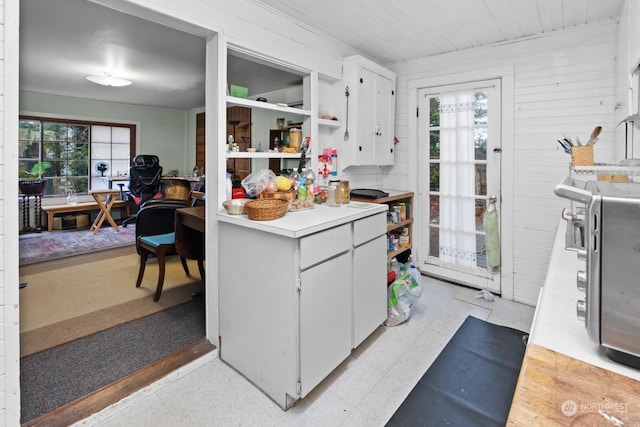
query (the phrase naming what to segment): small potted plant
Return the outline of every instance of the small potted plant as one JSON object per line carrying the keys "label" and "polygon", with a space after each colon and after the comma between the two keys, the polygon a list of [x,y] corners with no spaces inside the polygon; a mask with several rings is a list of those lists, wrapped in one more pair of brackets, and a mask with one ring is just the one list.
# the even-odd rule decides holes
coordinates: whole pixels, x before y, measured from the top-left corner
{"label": "small potted plant", "polygon": [[42,176],[47,169],[51,167],[51,162],[38,162],[33,165],[32,170],[21,170],[19,174],[19,186],[21,194],[31,195],[42,194],[45,188],[47,180],[42,178]]}

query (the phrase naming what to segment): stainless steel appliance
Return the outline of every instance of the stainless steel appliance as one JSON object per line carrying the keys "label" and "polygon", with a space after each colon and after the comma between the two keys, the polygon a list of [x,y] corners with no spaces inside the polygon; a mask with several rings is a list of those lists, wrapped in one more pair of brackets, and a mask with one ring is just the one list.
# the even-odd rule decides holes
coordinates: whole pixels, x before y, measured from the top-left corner
{"label": "stainless steel appliance", "polygon": [[577,288],[585,293],[585,298],[577,303],[578,318],[584,320],[590,338],[604,347],[608,356],[615,361],[640,368],[640,183],[629,182],[586,181],[568,177],[554,188],[555,194],[584,206],[584,216],[571,213],[569,226],[582,232],[584,248],[577,248],[578,257],[586,260],[586,269],[577,273]]}

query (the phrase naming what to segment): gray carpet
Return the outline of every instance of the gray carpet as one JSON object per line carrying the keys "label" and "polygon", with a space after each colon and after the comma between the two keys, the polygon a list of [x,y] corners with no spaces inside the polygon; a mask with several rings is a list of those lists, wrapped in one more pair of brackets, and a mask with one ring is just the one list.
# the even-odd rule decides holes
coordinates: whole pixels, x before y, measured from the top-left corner
{"label": "gray carpet", "polygon": [[20,365],[21,383],[21,413],[22,423],[26,422],[95,391],[189,345],[194,343],[205,336],[204,295],[200,295],[191,301],[142,318],[21,359]]}

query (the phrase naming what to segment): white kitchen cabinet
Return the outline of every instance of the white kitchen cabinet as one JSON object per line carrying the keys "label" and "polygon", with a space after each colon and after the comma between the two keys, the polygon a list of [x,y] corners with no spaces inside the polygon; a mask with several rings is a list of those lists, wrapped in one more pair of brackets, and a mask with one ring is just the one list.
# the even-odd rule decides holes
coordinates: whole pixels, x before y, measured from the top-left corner
{"label": "white kitchen cabinet", "polygon": [[[343,82],[345,86],[345,110],[343,114],[345,130],[348,134],[348,138],[342,138],[338,146],[338,160],[341,168],[352,166],[377,165],[392,165],[394,161],[394,131],[396,74],[371,61],[359,56],[344,57],[343,66]],[[349,96],[346,95],[347,88]]]}
{"label": "white kitchen cabinet", "polygon": [[220,252],[219,277],[220,358],[235,369],[286,410],[299,399],[304,397],[344,360],[350,356],[350,352],[386,320],[386,205],[362,204],[361,208],[347,207],[332,208],[321,205],[311,210],[291,213],[275,221],[252,221],[245,217],[218,212]]}

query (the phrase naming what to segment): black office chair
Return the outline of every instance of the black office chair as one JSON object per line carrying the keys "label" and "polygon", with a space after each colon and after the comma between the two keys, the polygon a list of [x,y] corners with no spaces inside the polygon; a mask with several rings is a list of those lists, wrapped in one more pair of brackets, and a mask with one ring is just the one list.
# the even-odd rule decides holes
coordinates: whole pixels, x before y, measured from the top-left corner
{"label": "black office chair", "polygon": [[[129,171],[129,190],[126,197],[134,204],[138,212],[144,203],[150,200],[162,199],[163,195],[161,191],[161,181],[163,168],[160,166],[158,156],[154,155],[136,155],[133,160],[133,165]],[[122,226],[126,227],[128,223],[135,221],[137,212],[122,222]]]}

